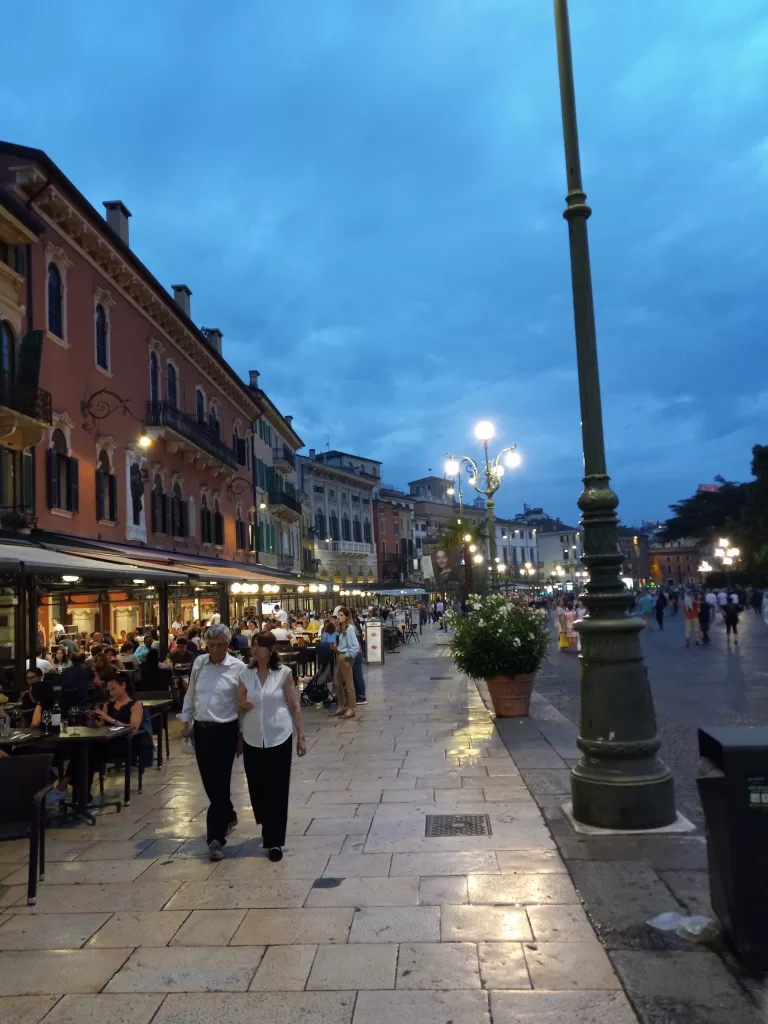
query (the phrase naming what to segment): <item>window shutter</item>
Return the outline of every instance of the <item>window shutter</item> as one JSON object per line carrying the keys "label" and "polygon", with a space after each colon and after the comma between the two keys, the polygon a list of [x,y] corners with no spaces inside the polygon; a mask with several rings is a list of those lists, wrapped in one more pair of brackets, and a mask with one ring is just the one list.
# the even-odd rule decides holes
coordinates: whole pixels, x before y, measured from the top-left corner
{"label": "window shutter", "polygon": [[242,466],[246,466],[246,439],[236,438],[236,452],[238,463]]}
{"label": "window shutter", "polygon": [[105,475],[102,469],[98,468],[96,471],[96,517],[99,522],[105,519]]}
{"label": "window shutter", "polygon": [[68,461],[69,466],[67,504],[68,510],[74,513],[79,513],[79,463],[77,458],[70,457]]}
{"label": "window shutter", "polygon": [[35,466],[34,449],[28,451],[24,451],[22,455],[22,496],[23,508],[25,512],[34,513],[35,509],[35,480],[34,476]]}
{"label": "window shutter", "polygon": [[152,530],[156,533],[160,532],[160,499],[161,497],[154,488],[151,492],[151,514]]}
{"label": "window shutter", "polygon": [[109,509],[108,509],[110,521],[116,523],[117,519],[117,476],[114,474],[110,474],[109,479]]}
{"label": "window shutter", "polygon": [[57,453],[52,447],[46,450],[46,458],[47,462],[46,471],[47,504],[48,508],[55,508],[59,507],[59,491],[58,464]]}
{"label": "window shutter", "polygon": [[167,534],[171,532],[169,526],[171,518],[171,502],[169,497],[160,492],[157,497],[161,503],[161,532]]}
{"label": "window shutter", "polygon": [[218,546],[222,546],[224,542],[224,523],[222,513],[214,513],[214,526],[215,544]]}
{"label": "window shutter", "polygon": [[178,499],[179,511],[179,524],[180,528],[179,535],[184,538],[188,536],[189,531],[188,514],[188,503],[182,499]]}

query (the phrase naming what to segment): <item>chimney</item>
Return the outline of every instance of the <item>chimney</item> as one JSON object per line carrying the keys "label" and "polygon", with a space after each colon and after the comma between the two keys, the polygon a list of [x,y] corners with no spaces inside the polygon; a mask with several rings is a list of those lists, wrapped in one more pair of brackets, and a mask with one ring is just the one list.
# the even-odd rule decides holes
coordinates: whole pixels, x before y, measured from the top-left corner
{"label": "chimney", "polygon": [[174,300],[187,317],[191,317],[190,297],[192,293],[186,284],[178,284],[172,285],[174,296]]}
{"label": "chimney", "polygon": [[251,388],[259,390],[259,382],[260,372],[256,370],[249,370],[249,384]]}
{"label": "chimney", "polygon": [[103,204],[106,210],[106,219],[109,226],[120,238],[127,246],[129,243],[129,230],[128,219],[132,215],[125,205],[120,200],[116,201],[105,201]]}
{"label": "chimney", "polygon": [[205,333],[208,344],[221,356],[222,354],[222,332],[216,328],[208,328]]}
{"label": "chimney", "polygon": [[316,454],[316,449],[309,449],[309,458],[314,461]]}
{"label": "chimney", "polygon": [[292,427],[293,416],[291,415],[286,415],[284,418],[289,427]]}

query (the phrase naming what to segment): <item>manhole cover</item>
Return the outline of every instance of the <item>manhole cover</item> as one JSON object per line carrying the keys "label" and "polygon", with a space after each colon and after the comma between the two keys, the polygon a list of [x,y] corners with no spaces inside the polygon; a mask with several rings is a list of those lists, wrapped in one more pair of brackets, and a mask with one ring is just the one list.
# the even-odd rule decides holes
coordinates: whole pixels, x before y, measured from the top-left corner
{"label": "manhole cover", "polygon": [[488,815],[479,814],[477,815],[428,815],[426,819],[426,837],[479,836],[491,836],[491,830],[490,821]]}

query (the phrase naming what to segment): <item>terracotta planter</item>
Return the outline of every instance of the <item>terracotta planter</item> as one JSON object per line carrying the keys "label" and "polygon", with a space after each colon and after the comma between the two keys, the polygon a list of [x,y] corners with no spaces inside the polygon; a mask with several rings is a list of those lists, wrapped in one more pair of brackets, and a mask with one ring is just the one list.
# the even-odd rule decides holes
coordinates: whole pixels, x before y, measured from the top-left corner
{"label": "terracotta planter", "polygon": [[514,676],[506,676],[500,675],[486,680],[489,690],[494,710],[497,717],[517,717],[528,716],[530,709],[531,697],[535,681],[536,672],[528,674],[518,674]]}

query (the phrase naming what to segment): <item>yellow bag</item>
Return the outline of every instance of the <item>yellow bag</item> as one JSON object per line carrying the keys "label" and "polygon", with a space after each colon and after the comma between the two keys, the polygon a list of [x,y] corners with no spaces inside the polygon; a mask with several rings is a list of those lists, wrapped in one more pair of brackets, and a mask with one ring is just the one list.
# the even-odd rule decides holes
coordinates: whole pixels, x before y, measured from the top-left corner
{"label": "yellow bag", "polygon": [[559,650],[569,650],[569,643],[568,634],[565,632],[559,632]]}

